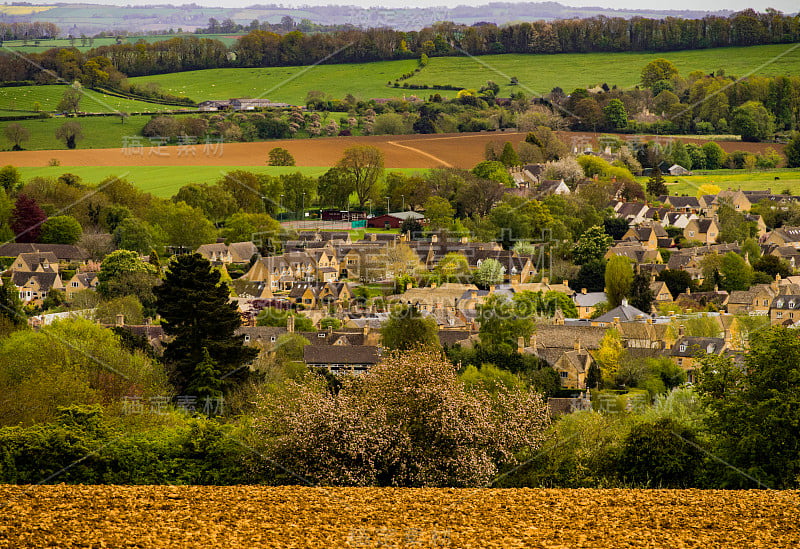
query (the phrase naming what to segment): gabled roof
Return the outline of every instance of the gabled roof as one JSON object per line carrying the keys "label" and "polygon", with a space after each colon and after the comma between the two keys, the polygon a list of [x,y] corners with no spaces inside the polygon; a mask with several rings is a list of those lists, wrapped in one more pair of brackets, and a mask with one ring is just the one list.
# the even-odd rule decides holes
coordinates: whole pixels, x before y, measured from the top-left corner
{"label": "gabled roof", "polygon": [[52,252],[57,257],[59,261],[84,261],[90,257],[87,251],[77,246],[63,244],[17,243],[8,243],[0,245],[0,257],[16,257],[22,253],[45,252]]}
{"label": "gabled roof", "polygon": [[40,288],[44,291],[49,291],[52,287],[58,278],[58,273],[52,272],[33,272],[15,271],[12,275],[12,283],[18,288],[24,287],[31,279],[35,279]]}
{"label": "gabled roof", "polygon": [[671,348],[670,355],[678,357],[693,357],[699,353],[714,354],[721,354],[725,349],[725,340],[722,338],[696,337],[684,336],[679,339]]}
{"label": "gabled roof", "polygon": [[639,317],[646,317],[650,315],[632,306],[628,305],[627,300],[623,300],[621,305],[608,311],[608,312],[593,320],[596,322],[604,322],[606,323],[613,322],[614,318],[618,318],[620,322],[636,320]]}
{"label": "gabled roof", "polygon": [[578,292],[573,295],[573,299],[576,305],[580,307],[593,307],[608,300],[604,292],[589,292],[585,294]]}

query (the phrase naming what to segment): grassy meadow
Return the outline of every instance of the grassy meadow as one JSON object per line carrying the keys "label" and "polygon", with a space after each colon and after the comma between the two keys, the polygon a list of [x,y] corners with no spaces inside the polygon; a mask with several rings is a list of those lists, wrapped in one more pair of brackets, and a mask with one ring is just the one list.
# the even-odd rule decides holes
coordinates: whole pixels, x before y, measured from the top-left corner
{"label": "grassy meadow", "polygon": [[[33,177],[57,177],[65,173],[72,173],[80,176],[85,184],[94,185],[109,177],[117,177],[126,179],[145,191],[160,197],[172,197],[182,186],[193,183],[214,183],[226,172],[236,170],[245,170],[260,174],[268,174],[274,176],[290,173],[300,172],[307,176],[318,177],[327,171],[329,167],[280,167],[263,165],[259,166],[201,166],[63,166],[25,167],[19,168],[25,182]],[[410,173],[424,171],[416,169],[392,169],[391,171]]]}
{"label": "grassy meadow", "polygon": [[[654,58],[665,57],[676,65],[684,76],[695,69],[710,72],[725,68],[726,74],[741,76],[752,73],[765,75],[800,74],[800,47],[786,54],[792,45],[768,45],[745,48],[725,48],[662,53],[604,53],[537,55],[512,54],[472,57],[432,57],[427,67],[405,82],[412,84],[445,84],[476,89],[491,79],[501,86],[500,96],[508,96],[515,91],[543,94],[558,86],[568,92],[575,88],[605,83],[625,87],[637,85],[642,68]],[[426,97],[434,91],[387,88],[386,82],[416,68],[416,60],[367,63],[297,67],[214,69],[131,78],[132,83],[158,82],[166,92],[190,97],[196,101],[237,97],[264,97],[277,101],[303,105],[308,90],[319,90],[339,99],[348,93],[365,99],[416,94]],[[510,79],[513,75],[519,79],[520,86],[509,86]],[[444,96],[453,96],[456,92],[439,91]]]}
{"label": "grassy meadow", "polygon": [[[131,136],[141,136],[142,127],[150,120],[150,116],[132,116],[125,119],[124,125],[118,117],[92,117],[70,118],[59,117],[44,119],[24,120],[15,122],[28,129],[32,138],[23,145],[26,150],[57,150],[66,149],[65,143],[55,137],[55,130],[67,121],[77,121],[82,127],[84,138],[78,142],[78,148],[109,148],[122,147],[125,142],[125,138]],[[0,140],[0,150],[10,150],[11,145],[3,136]],[[12,122],[2,122],[0,126],[1,131]]]}
{"label": "grassy meadow", "polygon": [[[307,94],[309,90],[320,90],[340,99],[349,93],[362,99],[402,96],[403,90],[394,90],[387,87],[387,82],[413,70],[418,65],[416,60],[401,60],[369,63],[284,67],[212,69],[130,78],[130,82],[137,85],[152,82],[160,83],[162,91],[175,95],[184,95],[198,101],[239,97],[262,97],[275,101],[303,105]],[[406,94],[414,94],[409,89]]]}
{"label": "grassy meadow", "polygon": [[[67,87],[63,85],[45,85],[41,86],[9,87],[0,88],[0,110],[45,111],[55,111]],[[152,112],[178,109],[181,107],[146,102],[117,97],[105,94],[89,89],[83,89],[84,95],[80,103],[79,110],[83,112],[103,113],[112,112]]]}

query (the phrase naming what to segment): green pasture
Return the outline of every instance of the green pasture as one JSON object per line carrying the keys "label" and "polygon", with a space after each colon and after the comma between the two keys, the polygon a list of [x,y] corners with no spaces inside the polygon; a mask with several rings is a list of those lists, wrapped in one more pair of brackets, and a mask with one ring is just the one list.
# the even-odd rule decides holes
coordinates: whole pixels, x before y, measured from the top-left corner
{"label": "green pasture", "polygon": [[[362,99],[402,96],[403,91],[387,88],[386,83],[405,73],[412,71],[417,65],[415,59],[357,64],[345,64],[290,67],[212,69],[132,78],[129,82],[136,85],[151,82],[160,84],[162,91],[175,95],[185,95],[199,102],[211,99],[226,99],[238,97],[266,98],[275,101],[296,104],[304,104],[308,90],[319,90],[341,99],[348,93]],[[407,90],[407,94],[415,93]]]}
{"label": "green pasture", "polygon": [[[26,167],[19,168],[25,181],[33,177],[57,177],[65,173],[72,173],[80,176],[85,184],[94,185],[109,177],[117,177],[126,179],[145,191],[160,197],[171,197],[184,185],[195,183],[214,183],[226,172],[236,170],[244,170],[260,174],[268,174],[274,176],[290,173],[300,172],[307,176],[318,177],[327,171],[329,167],[293,167],[257,166],[193,166],[86,166]],[[387,171],[396,171],[410,174],[425,170],[413,169],[393,169]]]}
{"label": "green pasture", "polygon": [[[674,63],[684,77],[694,70],[702,70],[707,73],[724,69],[726,74],[742,77],[752,73],[762,75],[800,75],[800,48],[789,51],[795,45],[768,45],[743,48],[723,48],[660,53],[600,53],[537,55],[511,54],[468,58],[438,57],[431,58],[428,66],[406,82],[413,84],[448,84],[477,89],[491,79],[501,86],[500,96],[508,96],[517,91],[544,95],[558,85],[567,93],[578,87],[590,87],[604,83],[625,88],[634,86],[639,83],[642,68],[653,59],[663,57]],[[519,86],[510,86],[510,77],[518,77]]]}
{"label": "green pasture", "polygon": [[49,150],[66,149],[64,142],[55,138],[55,130],[68,121],[78,122],[81,126],[84,138],[77,143],[78,148],[108,148],[123,147],[129,137],[134,136],[141,138],[141,131],[145,124],[150,120],[150,116],[130,116],[122,123],[120,117],[87,117],[73,118],[57,117],[45,119],[24,120],[15,122],[0,122],[0,150],[10,150],[11,145],[4,136],[2,132],[8,124],[17,123],[29,130],[32,139],[23,145],[26,150]]}
{"label": "green pasture", "polygon": [[[40,104],[37,109],[44,111],[55,111],[58,104],[67,88],[62,85],[45,85],[41,86],[6,87],[0,88],[0,110],[6,110],[37,111],[36,103]],[[107,95],[90,89],[83,89],[84,94],[79,106],[79,111],[86,112],[153,112],[178,109],[181,107],[139,101]]]}
{"label": "green pasture", "polygon": [[[761,75],[800,74],[800,48],[789,51],[794,45],[767,45],[742,48],[723,48],[662,53],[601,53],[540,55],[512,54],[472,57],[432,57],[427,67],[405,82],[422,85],[449,85],[477,89],[491,79],[501,86],[500,96],[507,96],[516,91],[543,94],[558,86],[568,92],[575,88],[607,83],[611,86],[629,87],[637,84],[643,67],[654,58],[663,57],[673,62],[685,76],[695,69],[710,72],[723,68],[728,75],[744,76],[752,73]],[[416,60],[404,60],[358,64],[320,65],[312,67],[293,67],[214,69],[131,78],[132,83],[158,82],[165,92],[192,97],[196,101],[237,97],[262,97],[294,104],[303,104],[308,90],[319,90],[339,99],[350,93],[360,98],[383,97],[397,97],[406,94],[430,95],[434,91],[387,88],[386,83],[416,68]],[[521,85],[511,87],[510,79],[516,75]],[[438,92],[445,96],[451,96],[456,92]]]}

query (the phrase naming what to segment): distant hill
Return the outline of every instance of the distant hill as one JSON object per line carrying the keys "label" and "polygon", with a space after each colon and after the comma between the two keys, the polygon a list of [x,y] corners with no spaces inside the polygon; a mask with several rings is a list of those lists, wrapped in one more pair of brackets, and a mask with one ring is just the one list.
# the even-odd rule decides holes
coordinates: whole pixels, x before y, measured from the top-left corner
{"label": "distant hill", "polygon": [[500,2],[477,6],[417,8],[365,8],[335,5],[291,8],[272,4],[251,6],[246,8],[205,7],[192,4],[179,6],[166,5],[124,6],[73,3],[60,3],[49,6],[37,6],[16,2],[12,5],[0,5],[0,22],[51,22],[56,24],[64,35],[91,35],[104,31],[135,33],[173,30],[193,31],[197,28],[205,28],[212,17],[221,22],[228,18],[237,24],[248,25],[254,20],[278,24],[284,16],[299,21],[306,19],[316,24],[333,25],[350,24],[363,27],[389,27],[401,30],[417,30],[437,22],[446,21],[471,25],[482,22],[501,24],[512,22],[592,17],[599,15],[628,18],[637,16],[651,18],[677,17],[695,19],[710,14],[726,16],[734,12],[729,10],[713,11],[687,10],[621,10],[598,7],[572,7],[553,2],[504,3]]}

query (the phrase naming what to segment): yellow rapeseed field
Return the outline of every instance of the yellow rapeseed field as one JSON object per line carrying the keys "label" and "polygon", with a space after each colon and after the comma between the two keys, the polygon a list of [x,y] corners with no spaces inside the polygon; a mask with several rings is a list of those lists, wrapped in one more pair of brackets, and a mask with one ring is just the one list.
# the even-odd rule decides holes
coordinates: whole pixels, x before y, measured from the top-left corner
{"label": "yellow rapeseed field", "polygon": [[0,13],[7,15],[27,15],[42,12],[51,9],[56,6],[34,6],[30,5],[24,6],[11,6],[5,5],[0,7]]}
{"label": "yellow rapeseed field", "polygon": [[267,487],[73,486],[0,486],[0,548],[95,547],[253,548],[424,547],[483,548],[622,548],[645,547],[684,548],[800,548],[800,492],[760,491],[538,489],[431,489]]}

